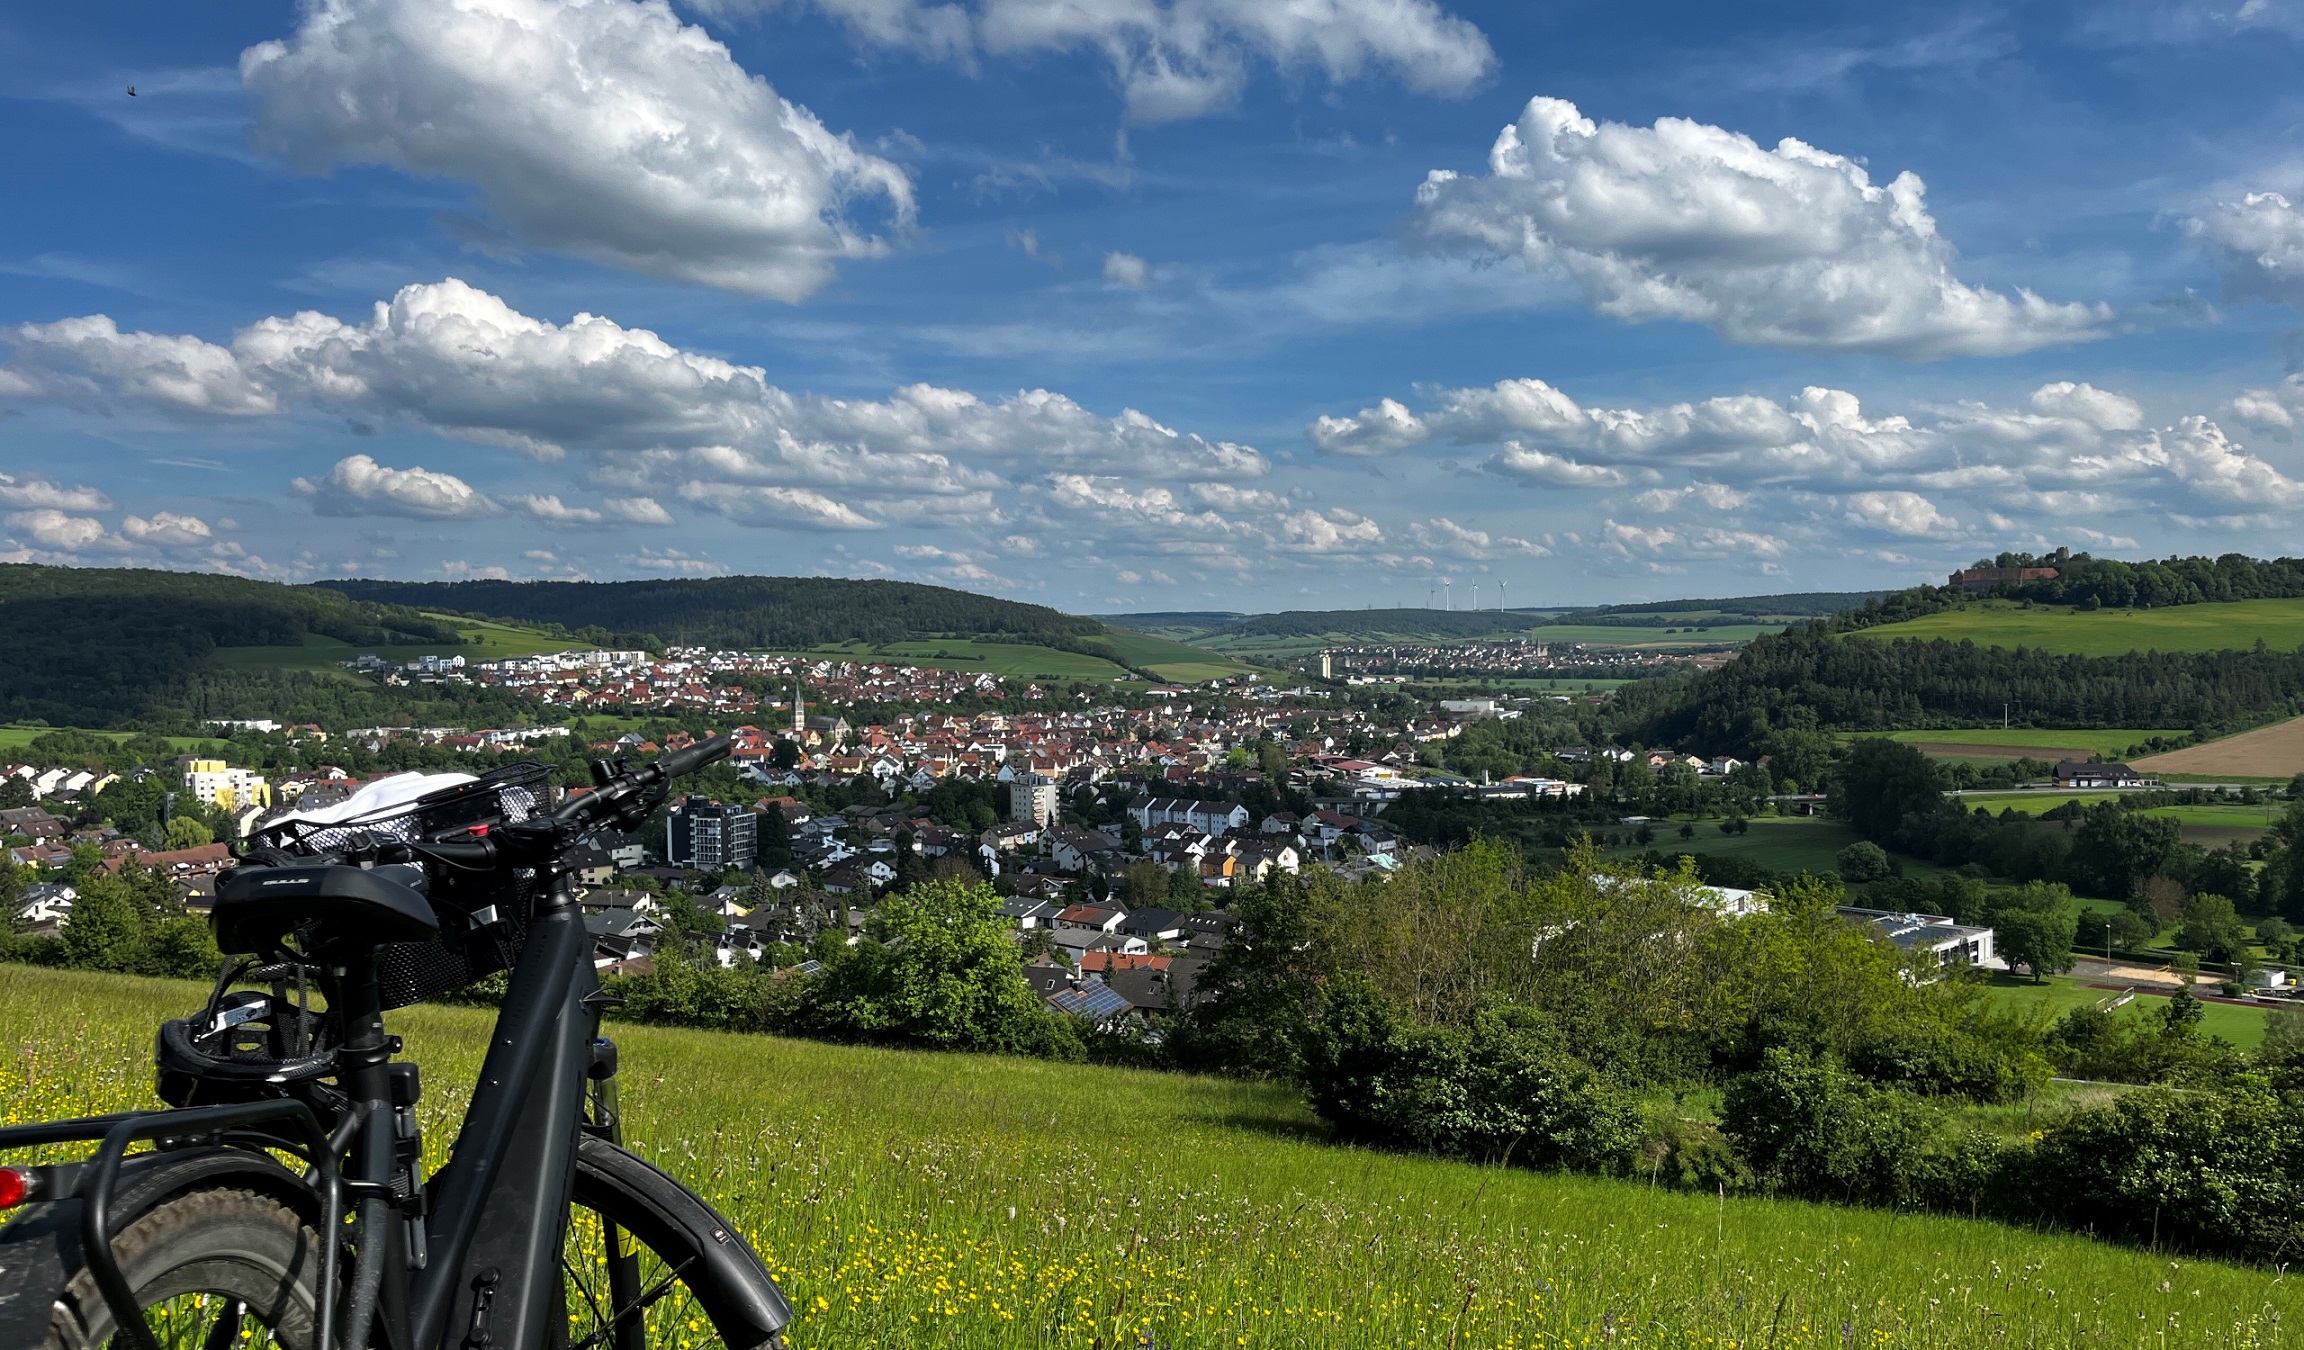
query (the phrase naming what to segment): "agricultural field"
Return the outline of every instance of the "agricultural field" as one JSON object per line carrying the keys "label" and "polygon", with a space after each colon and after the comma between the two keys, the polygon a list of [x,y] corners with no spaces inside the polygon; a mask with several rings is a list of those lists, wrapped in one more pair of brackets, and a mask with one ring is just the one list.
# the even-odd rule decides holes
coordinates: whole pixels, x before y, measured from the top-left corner
{"label": "agricultural field", "polygon": [[2059,654],[2114,656],[2140,651],[2199,652],[2252,647],[2258,640],[2284,652],[2304,644],[2304,599],[2275,599],[2173,606],[2144,610],[2108,609],[2081,611],[2068,606],[2035,606],[2028,609],[2010,601],[1984,601],[1894,624],[1865,629],[1849,636],[1855,639],[1972,640],[1981,646],[2032,647]]}
{"label": "agricultural field", "polygon": [[1101,640],[1129,662],[1166,680],[1182,683],[1193,683],[1246,673],[1255,668],[1240,661],[1226,658],[1184,643],[1153,635],[1116,629]]}
{"label": "agricultural field", "polygon": [[588,646],[579,640],[550,636],[537,629],[446,614],[426,615],[457,627],[466,640],[462,645],[422,644],[358,646],[316,633],[307,633],[301,646],[219,648],[209,658],[219,666],[240,669],[267,669],[333,672],[363,653],[371,653],[387,661],[405,661],[427,654],[464,656],[468,662],[551,653]]}
{"label": "agricultural field", "polygon": [[2027,757],[2051,762],[2064,758],[2085,759],[2098,754],[2113,757],[2125,757],[2132,747],[2156,737],[2183,737],[2192,733],[2184,729],[2097,729],[2075,730],[2016,728],[1984,728],[1976,729],[1939,729],[1877,733],[1845,733],[1843,740],[1878,735],[1916,746],[1932,756],[1949,758],[2008,759]]}
{"label": "agricultural field", "polygon": [[[1153,1346],[1178,1350],[1393,1347],[1403,1350],[1557,1350],[1566,1346],[1793,1347],[2017,1345],[2048,1348],[2282,1346],[2304,1341],[2304,1291],[2271,1271],[2194,1261],[1970,1220],[1662,1191],[1641,1183],[1533,1173],[1335,1148],[1285,1088],[1027,1061],[830,1047],[765,1038],[620,1027],[627,1129],[641,1152],[702,1190],[757,1245],[801,1314],[788,1336],[794,1350],[870,1345],[996,1350]],[[0,967],[0,1038],[17,1056],[0,1083],[0,1119],[150,1105],[149,1039],[156,1017],[189,1011],[205,992],[193,985]],[[415,1007],[389,1017],[426,1069],[426,1148],[438,1160],[475,1069],[487,1018],[476,1010]]]}
{"label": "agricultural field", "polygon": [[2304,770],[2304,718],[2299,718],[2213,741],[2137,760],[2138,771],[2162,775],[2284,779]]}

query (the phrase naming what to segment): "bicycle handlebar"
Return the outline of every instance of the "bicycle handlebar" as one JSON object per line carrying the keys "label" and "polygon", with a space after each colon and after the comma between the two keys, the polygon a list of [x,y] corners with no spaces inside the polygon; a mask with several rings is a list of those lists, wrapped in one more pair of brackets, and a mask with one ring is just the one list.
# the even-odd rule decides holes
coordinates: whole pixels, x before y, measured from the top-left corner
{"label": "bicycle handlebar", "polygon": [[602,767],[595,767],[602,780],[592,791],[568,800],[549,815],[503,825],[464,837],[403,844],[385,852],[401,852],[455,867],[477,870],[548,865],[597,828],[628,814],[636,818],[660,799],[661,789],[670,782],[729,756],[735,747],[731,738],[723,736],[670,753],[642,767],[611,774]]}
{"label": "bicycle handlebar", "polygon": [[650,767],[661,772],[662,778],[667,780],[688,775],[729,756],[734,748],[732,738],[721,736],[663,756]]}

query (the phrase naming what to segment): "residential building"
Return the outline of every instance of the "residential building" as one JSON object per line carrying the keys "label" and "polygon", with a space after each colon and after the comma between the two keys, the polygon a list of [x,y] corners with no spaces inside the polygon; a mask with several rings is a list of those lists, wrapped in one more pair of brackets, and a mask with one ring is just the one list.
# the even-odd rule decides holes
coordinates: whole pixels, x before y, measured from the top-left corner
{"label": "residential building", "polygon": [[712,799],[691,796],[677,800],[668,816],[668,860],[674,865],[704,871],[750,868],[757,854],[756,820],[748,808],[729,806]]}
{"label": "residential building", "polygon": [[1028,772],[1016,776],[1008,786],[1010,817],[1017,822],[1029,822],[1037,826],[1047,826],[1055,821],[1058,804],[1058,786],[1055,780],[1042,774]]}
{"label": "residential building", "polygon": [[185,761],[182,785],[189,794],[204,803],[223,811],[236,813],[245,806],[269,807],[272,803],[271,787],[264,776],[253,771],[229,766],[224,760],[192,758]]}
{"label": "residential building", "polygon": [[2145,781],[2130,765],[2116,763],[2089,763],[2067,760],[2057,763],[2053,779],[2059,788],[2086,789],[2136,787]]}
{"label": "residential building", "polygon": [[1129,816],[1142,828],[1149,830],[1161,824],[1175,823],[1189,825],[1209,835],[1220,835],[1236,827],[1246,825],[1251,818],[1247,808],[1236,803],[1146,796],[1137,799],[1127,807]]}

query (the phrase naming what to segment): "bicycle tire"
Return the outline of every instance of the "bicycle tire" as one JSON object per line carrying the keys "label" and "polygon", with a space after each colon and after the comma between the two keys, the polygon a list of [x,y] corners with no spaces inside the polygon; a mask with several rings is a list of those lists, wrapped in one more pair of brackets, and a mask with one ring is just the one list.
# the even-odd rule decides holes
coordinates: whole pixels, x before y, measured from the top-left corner
{"label": "bicycle tire", "polygon": [[[112,1238],[112,1250],[162,1350],[260,1350],[269,1344],[284,1350],[310,1350],[321,1256],[319,1238],[302,1214],[276,1196],[232,1186],[180,1192],[143,1213]],[[42,1350],[95,1350],[112,1342],[119,1328],[90,1271],[81,1268],[65,1285],[54,1304]]]}
{"label": "bicycle tire", "polygon": [[[557,1350],[776,1350],[791,1311],[763,1265],[723,1216],[665,1172],[604,1140],[587,1135],[580,1147],[567,1235],[563,1245],[563,1297]],[[612,1264],[618,1255],[628,1255],[633,1263],[621,1279]]]}

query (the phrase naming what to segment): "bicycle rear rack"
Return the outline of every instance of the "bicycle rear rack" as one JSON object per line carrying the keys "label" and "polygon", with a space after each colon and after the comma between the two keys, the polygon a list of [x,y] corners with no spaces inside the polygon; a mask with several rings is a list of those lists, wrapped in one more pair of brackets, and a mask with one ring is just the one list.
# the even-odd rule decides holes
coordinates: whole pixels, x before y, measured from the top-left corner
{"label": "bicycle rear rack", "polygon": [[[289,1098],[248,1103],[128,1113],[0,1127],[0,1151],[100,1139],[97,1153],[83,1164],[70,1194],[82,1201],[81,1238],[83,1257],[120,1331],[134,1350],[161,1350],[112,1251],[109,1213],[114,1185],[128,1146],[141,1141],[223,1139],[228,1133],[273,1121],[284,1121],[306,1138],[312,1170],[305,1182],[316,1185],[322,1199],[322,1258],[317,1275],[314,1350],[334,1350],[336,1291],[335,1245],[343,1224],[342,1186],[331,1141],[307,1104]],[[279,1144],[268,1135],[245,1141]]]}

